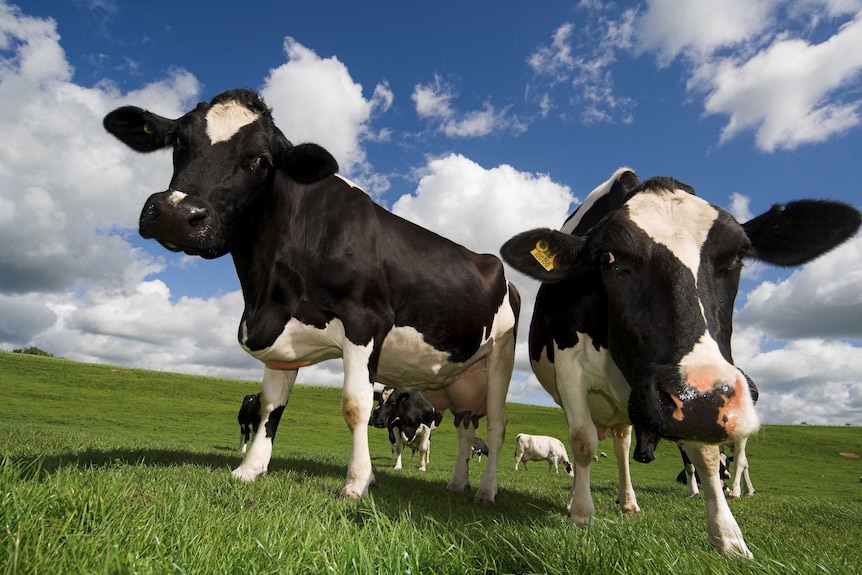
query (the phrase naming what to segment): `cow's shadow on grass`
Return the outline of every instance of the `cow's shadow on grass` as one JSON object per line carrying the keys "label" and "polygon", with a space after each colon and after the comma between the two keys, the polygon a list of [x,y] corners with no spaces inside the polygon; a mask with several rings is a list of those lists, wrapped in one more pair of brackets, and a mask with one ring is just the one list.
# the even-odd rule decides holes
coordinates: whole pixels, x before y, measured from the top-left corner
{"label": "cow's shadow on grass", "polygon": [[[358,521],[368,520],[368,508],[375,508],[375,512],[393,518],[409,513],[416,517],[428,517],[443,524],[487,519],[493,521],[504,520],[510,523],[530,524],[541,518],[552,516],[563,517],[570,482],[562,481],[554,497],[546,497],[501,484],[495,504],[477,505],[472,504],[485,464],[471,464],[471,487],[459,493],[447,493],[448,471],[427,476],[411,472],[392,470],[390,457],[374,457],[373,461],[376,484],[370,489],[370,497],[356,502],[346,501],[344,513]],[[241,455],[233,449],[219,448],[210,453],[143,447],[142,448],[90,449],[74,452],[21,457],[15,463],[22,478],[43,479],[64,468],[90,469],[128,466],[155,467],[198,466],[219,473],[227,474],[241,462]],[[274,457],[270,464],[270,476],[292,481],[291,474],[299,481],[304,477],[327,477],[335,479],[340,486],[346,475],[346,463],[325,461],[300,455],[286,458]],[[330,495],[334,498],[339,494],[334,492]]]}

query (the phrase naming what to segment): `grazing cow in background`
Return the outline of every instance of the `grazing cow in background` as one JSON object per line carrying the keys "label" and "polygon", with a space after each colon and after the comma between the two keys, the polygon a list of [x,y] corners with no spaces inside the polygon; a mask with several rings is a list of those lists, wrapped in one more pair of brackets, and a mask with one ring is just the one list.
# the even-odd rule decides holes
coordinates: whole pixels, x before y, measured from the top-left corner
{"label": "grazing cow in background", "polygon": [[471,456],[478,456],[478,460],[481,461],[482,455],[487,456],[489,452],[488,447],[484,440],[477,436],[473,438],[472,452]]}
{"label": "grazing cow in background", "polygon": [[337,161],[322,147],[312,144],[293,145],[274,124],[272,114],[259,95],[249,90],[230,90],[174,120],[131,106],[120,107],[104,117],[104,128],[137,152],[172,149],[174,170],[167,189],[149,196],[140,215],[139,232],[145,238],[157,239],[167,249],[209,259],[231,254],[246,304],[237,334],[241,347],[264,364],[261,401],[261,427],[243,461],[233,473],[240,480],[251,481],[268,469],[277,428],[300,367],[342,357],[344,376],[341,410],[353,440],[342,497],[364,497],[374,480],[368,446],[368,415],[372,409],[374,381],[421,392],[438,411],[452,410],[458,435],[458,455],[448,490],[461,491],[468,486],[470,451],[478,419],[486,415],[490,457],[474,499],[479,502],[493,501],[497,491],[496,467],[506,424],[505,400],[513,367],[519,295],[505,277],[502,262],[491,254],[480,255],[399,217],[373,202],[365,192],[336,174]]}
{"label": "grazing cow in background", "polygon": [[565,447],[561,441],[552,437],[537,435],[530,435],[522,433],[516,437],[515,464],[515,470],[518,470],[519,463],[522,463],[526,471],[528,461],[536,461],[547,460],[549,464],[549,472],[552,468],[558,474],[558,466],[561,462],[567,475],[573,475],[572,467],[569,461]]}
{"label": "grazing cow in background", "polygon": [[632,423],[637,434],[636,461],[650,462],[656,443],[662,436],[680,442],[703,479],[709,540],[720,553],[751,556],[723,494],[718,475],[718,443],[745,438],[759,429],[748,379],[734,366],[731,351],[732,315],[743,259],[749,258],[781,266],[796,266],[806,263],[853,236],[860,226],[860,212],[848,205],[826,201],[804,200],[776,206],[745,224],[738,223],[728,212],[697,197],[692,188],[671,178],[654,178],[643,182],[625,167],[594,190],[559,230],[539,229],[521,233],[502,246],[502,257],[516,269],[543,282],[538,291],[529,335],[529,353],[533,370],[543,386],[566,413],[576,472],[568,506],[572,522],[582,527],[592,524],[595,509],[590,490],[589,473],[600,430],[611,428],[620,474],[619,502],[623,511],[639,511],[631,484],[628,460]]}
{"label": "grazing cow in background", "polygon": [[261,419],[260,408],[260,392],[247,395],[244,398],[237,417],[240,428],[240,435],[239,452],[246,453],[248,443],[252,433],[257,433]]}
{"label": "grazing cow in background", "polygon": [[378,403],[369,420],[369,424],[375,427],[387,429],[393,453],[394,469],[398,470],[402,469],[402,453],[405,446],[420,452],[419,471],[425,471],[429,460],[431,431],[438,427],[442,419],[442,413],[437,411],[418,393],[411,394],[392,387],[385,387],[381,393],[375,392],[374,396]]}

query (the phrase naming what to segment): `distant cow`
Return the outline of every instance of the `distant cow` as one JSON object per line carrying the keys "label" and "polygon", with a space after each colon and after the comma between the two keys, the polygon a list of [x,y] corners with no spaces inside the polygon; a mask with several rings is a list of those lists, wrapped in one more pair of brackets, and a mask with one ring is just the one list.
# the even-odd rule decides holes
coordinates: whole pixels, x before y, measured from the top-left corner
{"label": "distant cow", "polygon": [[482,455],[487,456],[489,452],[488,447],[484,440],[477,436],[473,438],[472,451],[472,455],[477,456],[479,461],[481,461]]}
{"label": "distant cow", "polygon": [[252,433],[257,433],[260,423],[261,417],[260,392],[247,395],[244,398],[237,417],[240,428],[240,441],[238,449],[241,453],[245,453]]}
{"label": "distant cow", "polygon": [[420,452],[419,471],[425,471],[430,454],[430,441],[431,431],[439,426],[443,415],[434,409],[419,393],[408,393],[392,387],[385,387],[382,392],[374,394],[378,404],[370,416],[369,424],[375,427],[388,429],[389,440],[392,445],[394,469],[398,470],[402,469],[402,453],[405,446]]}
{"label": "distant cow", "polygon": [[563,464],[566,474],[573,475],[572,467],[567,456],[566,448],[561,441],[555,438],[541,435],[530,435],[522,433],[516,437],[515,464],[515,470],[518,470],[519,463],[522,463],[526,471],[528,461],[536,461],[547,460],[549,464],[549,472],[552,468],[557,474],[559,463]]}
{"label": "distant cow", "polygon": [[788,267],[804,264],[852,237],[860,227],[860,212],[848,204],[804,199],[777,206],[741,225],[728,212],[697,197],[691,187],[666,176],[643,181],[624,167],[592,192],[559,230],[537,229],[519,234],[501,247],[502,256],[512,267],[541,281],[530,326],[529,355],[536,378],[565,411],[576,470],[568,507],[572,523],[582,527],[592,524],[595,511],[589,483],[589,469],[598,444],[598,429],[611,429],[621,478],[618,500],[623,512],[639,512],[628,468],[632,423],[638,438],[634,458],[644,463],[653,459],[656,442],[663,437],[679,441],[703,479],[709,541],[721,553],[752,557],[723,495],[718,474],[718,443],[745,438],[760,428],[748,380],[734,364],[731,352],[732,315],[744,258]]}
{"label": "distant cow", "polygon": [[374,480],[368,444],[367,418],[373,407],[373,383],[377,381],[419,392],[439,411],[452,410],[458,435],[458,452],[448,491],[463,491],[469,484],[470,449],[479,418],[486,416],[490,458],[473,500],[491,503],[497,494],[496,468],[506,424],[505,401],[513,367],[520,298],[516,288],[506,280],[502,262],[492,254],[478,254],[390,212],[349,181],[336,175],[338,163],[326,149],[314,144],[293,145],[275,125],[272,112],[256,92],[240,89],[221,94],[174,120],[128,105],[110,112],[102,121],[106,130],[137,152],[172,149],[173,171],[167,190],[152,194],[145,202],[139,221],[140,236],[155,239],[169,250],[210,259],[230,254],[242,289],[244,309],[237,333],[241,347],[264,364],[260,416],[265,432],[257,434],[244,460],[232,475],[247,482],[268,471],[276,430],[300,368],[341,357],[344,375],[341,410],[353,441],[342,497],[364,497]]}

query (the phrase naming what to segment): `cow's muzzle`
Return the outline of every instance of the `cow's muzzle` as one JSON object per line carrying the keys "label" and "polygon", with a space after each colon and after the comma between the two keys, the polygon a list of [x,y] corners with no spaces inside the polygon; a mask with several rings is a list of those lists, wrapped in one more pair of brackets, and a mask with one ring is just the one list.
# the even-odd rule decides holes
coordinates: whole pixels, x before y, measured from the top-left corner
{"label": "cow's muzzle", "polygon": [[154,239],[171,251],[184,252],[190,255],[197,255],[207,258],[219,257],[225,253],[219,244],[215,228],[215,222],[207,205],[200,200],[175,190],[169,190],[151,195],[145,204],[139,220],[139,234],[146,239]]}
{"label": "cow's muzzle", "polygon": [[653,457],[652,453],[660,437],[718,443],[731,439],[748,436],[756,432],[759,427],[749,382],[742,372],[732,366],[690,368],[681,370],[675,367],[666,367],[653,371],[641,384],[633,387],[629,405],[630,419],[635,426],[638,443],[635,460],[649,462]]}

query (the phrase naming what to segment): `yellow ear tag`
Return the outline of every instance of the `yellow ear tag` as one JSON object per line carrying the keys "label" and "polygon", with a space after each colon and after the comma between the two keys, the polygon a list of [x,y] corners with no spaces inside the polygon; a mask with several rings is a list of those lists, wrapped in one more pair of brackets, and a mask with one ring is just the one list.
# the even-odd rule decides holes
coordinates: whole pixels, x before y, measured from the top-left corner
{"label": "yellow ear tag", "polygon": [[143,126],[143,131],[147,134],[153,134],[154,132],[150,126],[148,125],[150,124],[145,123]]}
{"label": "yellow ear tag", "polygon": [[556,254],[550,251],[550,247],[547,241],[541,240],[536,243],[535,248],[530,253],[536,260],[546,271],[550,271],[554,269],[554,258]]}

